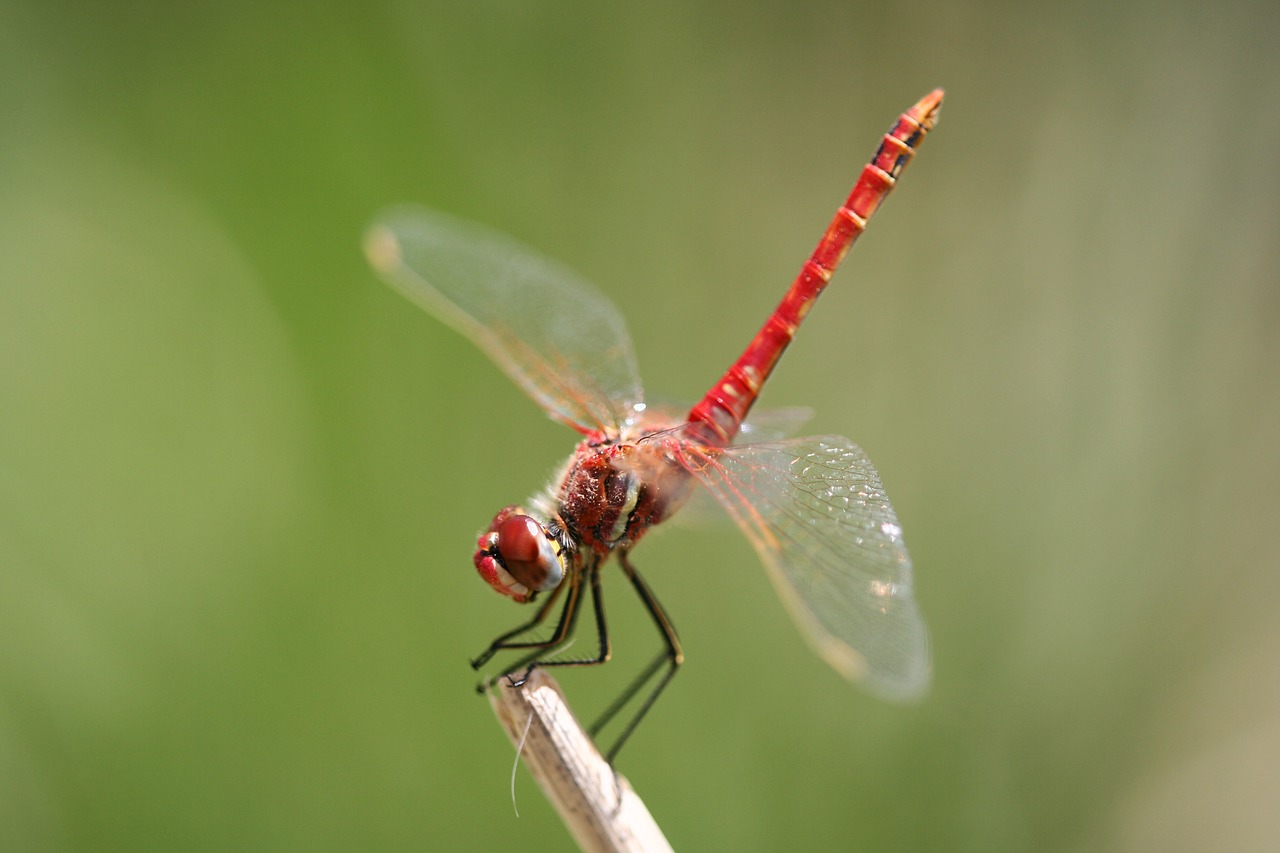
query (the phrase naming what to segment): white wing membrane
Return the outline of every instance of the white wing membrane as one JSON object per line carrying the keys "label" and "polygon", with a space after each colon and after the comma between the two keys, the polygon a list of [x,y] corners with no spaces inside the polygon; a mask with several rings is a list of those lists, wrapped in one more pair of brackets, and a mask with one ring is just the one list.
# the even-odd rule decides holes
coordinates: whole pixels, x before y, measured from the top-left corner
{"label": "white wing membrane", "polygon": [[897,520],[877,473],[860,448],[841,436],[826,436],[743,446],[702,454],[688,465],[743,529],[760,556],[788,609],[820,655],[847,679],[864,682],[873,692],[890,699],[907,699],[920,695],[928,686],[930,674],[928,636],[913,596],[911,565]]}
{"label": "white wing membrane", "polygon": [[643,399],[635,358],[624,320],[611,302],[592,286],[565,267],[543,257],[498,232],[422,208],[400,208],[384,213],[366,233],[365,250],[373,266],[393,287],[473,341],[554,418],[580,428],[616,428],[624,423]]}

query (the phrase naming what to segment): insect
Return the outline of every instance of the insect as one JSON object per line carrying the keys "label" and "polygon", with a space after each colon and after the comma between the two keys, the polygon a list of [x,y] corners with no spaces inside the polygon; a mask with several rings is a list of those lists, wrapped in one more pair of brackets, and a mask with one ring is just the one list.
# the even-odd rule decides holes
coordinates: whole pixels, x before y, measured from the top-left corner
{"label": "insect", "polygon": [[[683,651],[672,621],[632,562],[632,551],[649,529],[675,514],[695,487],[709,491],[749,538],[787,608],[820,656],[844,676],[887,698],[909,698],[924,692],[930,675],[927,633],[913,595],[912,569],[898,522],[876,471],[861,449],[844,437],[830,436],[735,444],[760,389],[811,307],[936,120],[944,93],[936,89],[897,119],[790,288],[741,356],[688,413],[646,406],[624,320],[607,298],[567,269],[497,233],[421,208],[390,210],[366,233],[365,250],[372,265],[393,287],[472,340],[549,414],[583,436],[551,485],[524,504],[504,507],[479,537],[473,565],[489,586],[519,603],[541,602],[530,620],[499,636],[472,663],[477,670],[502,651],[525,653],[501,673],[517,684],[535,668],[600,664],[609,659],[611,648],[601,594],[601,571],[611,557],[617,562],[662,635],[663,648],[591,730],[594,735],[647,683],[651,689],[607,755],[611,760],[682,664]],[[591,600],[598,644],[593,655],[557,658],[572,637],[586,597]],[[550,637],[535,638],[536,629],[551,621]]]}

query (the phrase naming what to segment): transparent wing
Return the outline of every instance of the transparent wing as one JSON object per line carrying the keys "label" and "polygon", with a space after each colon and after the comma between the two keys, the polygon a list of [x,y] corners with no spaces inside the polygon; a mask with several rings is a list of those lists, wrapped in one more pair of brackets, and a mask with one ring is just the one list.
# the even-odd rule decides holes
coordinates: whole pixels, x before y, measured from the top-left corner
{"label": "transparent wing", "polygon": [[[742,424],[736,442],[755,442],[774,441],[790,436],[814,416],[814,411],[808,407],[765,408],[757,407],[752,410],[750,418]],[[637,437],[646,433],[681,427],[687,423],[687,415],[692,405],[687,403],[676,403],[661,399],[655,403],[651,397],[644,411],[634,420],[633,434]],[[671,524],[687,527],[701,527],[725,523],[725,514],[705,489],[695,489],[671,520]]]}
{"label": "transparent wing", "polygon": [[847,679],[864,682],[873,692],[890,699],[908,699],[924,693],[930,678],[928,635],[913,596],[912,569],[898,522],[875,470],[861,449],[844,437],[828,436],[732,447],[722,450],[685,448],[690,468],[743,529],[764,563],[783,601],[818,653]]}
{"label": "transparent wing", "polygon": [[783,407],[781,408],[754,408],[747,420],[742,423],[739,434],[734,440],[739,443],[773,441],[791,436],[815,416],[811,407]]}
{"label": "transparent wing", "polygon": [[[753,408],[749,417],[743,422],[735,439],[738,443],[773,441],[791,436],[814,416],[814,410],[810,407],[799,406],[771,408],[757,406]],[[633,418],[637,432],[657,430],[685,424],[692,404],[649,395],[644,410]]]}
{"label": "transparent wing", "polygon": [[643,398],[632,346],[622,316],[605,296],[564,266],[543,257],[498,232],[422,208],[398,208],[382,214],[366,233],[364,247],[370,263],[394,288],[469,338],[553,417],[579,429],[617,428],[625,422]]}

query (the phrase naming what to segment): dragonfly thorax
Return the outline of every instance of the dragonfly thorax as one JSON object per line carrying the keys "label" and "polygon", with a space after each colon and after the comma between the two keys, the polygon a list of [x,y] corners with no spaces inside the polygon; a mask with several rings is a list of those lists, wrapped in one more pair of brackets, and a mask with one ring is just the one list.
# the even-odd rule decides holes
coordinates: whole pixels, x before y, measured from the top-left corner
{"label": "dragonfly thorax", "polygon": [[687,496],[691,483],[688,472],[672,458],[666,442],[660,438],[643,437],[636,441],[600,441],[593,436],[581,443],[567,463],[555,491],[556,513],[566,529],[584,546],[604,555],[615,548],[632,546],[650,527],[663,521],[679,507]]}

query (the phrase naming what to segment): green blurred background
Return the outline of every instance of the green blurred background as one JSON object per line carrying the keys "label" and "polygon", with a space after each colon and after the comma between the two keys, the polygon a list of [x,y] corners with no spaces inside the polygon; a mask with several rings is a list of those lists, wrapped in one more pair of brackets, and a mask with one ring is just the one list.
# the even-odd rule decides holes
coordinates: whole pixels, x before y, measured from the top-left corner
{"label": "green blurred background", "polygon": [[[0,7],[0,845],[3,850],[564,850],[571,841],[523,770],[509,799],[512,751],[473,686],[467,659],[523,613],[485,588],[469,565],[474,535],[496,509],[533,491],[574,443],[467,343],[377,282],[358,252],[361,229],[386,204],[419,201],[508,231],[598,282],[628,316],[648,388],[689,400],[722,371],[773,305],[895,115],[935,85],[949,90],[940,125],[776,373],[764,403],[818,408],[812,431],[850,434],[876,459],[906,529],[935,649],[935,689],[918,706],[887,706],[835,677],[794,632],[745,541],[728,523],[656,533],[636,555],[681,628],[690,662],[620,760],[678,850],[1273,850],[1280,846],[1280,448],[1280,8],[1273,3],[648,3],[259,4],[3,3]],[[583,715],[600,706],[657,646],[651,627],[615,574],[608,585],[619,654],[615,664],[562,679]]]}

